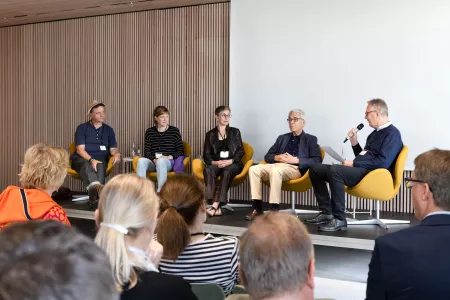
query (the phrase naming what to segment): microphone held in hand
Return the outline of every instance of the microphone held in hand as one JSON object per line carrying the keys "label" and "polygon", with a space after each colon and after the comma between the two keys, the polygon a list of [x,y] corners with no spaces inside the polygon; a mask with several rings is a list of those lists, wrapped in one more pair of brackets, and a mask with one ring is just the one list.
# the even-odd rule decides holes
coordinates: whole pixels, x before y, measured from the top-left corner
{"label": "microphone held in hand", "polygon": [[[364,126],[364,124],[362,123],[358,125],[356,129],[355,133],[362,129]],[[350,137],[350,135],[346,137],[344,141],[344,143],[348,141],[348,139],[351,139],[349,138],[353,136],[352,134]]]}

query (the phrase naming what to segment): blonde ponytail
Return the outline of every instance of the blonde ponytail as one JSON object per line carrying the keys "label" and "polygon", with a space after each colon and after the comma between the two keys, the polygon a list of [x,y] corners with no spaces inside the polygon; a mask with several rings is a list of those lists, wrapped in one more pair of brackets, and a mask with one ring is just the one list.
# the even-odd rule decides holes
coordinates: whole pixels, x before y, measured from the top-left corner
{"label": "blonde ponytail", "polygon": [[[139,279],[135,268],[145,270],[147,267],[138,260],[132,262],[127,247],[127,241],[136,239],[141,229],[154,225],[154,218],[159,206],[159,200],[157,196],[152,182],[146,179],[141,178],[134,174],[124,174],[116,176],[107,183],[100,196],[98,221],[100,225],[103,221],[110,226],[100,226],[99,230],[95,239],[96,244],[106,252],[112,267],[115,280],[118,291],[121,293],[124,287],[131,288],[135,286]],[[126,229],[125,233],[118,230],[114,226]]]}

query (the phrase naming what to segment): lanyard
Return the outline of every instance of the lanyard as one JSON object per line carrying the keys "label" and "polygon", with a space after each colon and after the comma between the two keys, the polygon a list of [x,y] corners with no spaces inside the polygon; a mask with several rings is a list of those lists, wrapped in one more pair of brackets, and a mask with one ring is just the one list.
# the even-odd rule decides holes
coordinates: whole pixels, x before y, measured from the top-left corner
{"label": "lanyard", "polygon": [[219,134],[223,141],[224,140],[225,140],[227,136],[226,132],[226,128],[225,131],[225,135],[222,135],[218,126],[217,129]]}

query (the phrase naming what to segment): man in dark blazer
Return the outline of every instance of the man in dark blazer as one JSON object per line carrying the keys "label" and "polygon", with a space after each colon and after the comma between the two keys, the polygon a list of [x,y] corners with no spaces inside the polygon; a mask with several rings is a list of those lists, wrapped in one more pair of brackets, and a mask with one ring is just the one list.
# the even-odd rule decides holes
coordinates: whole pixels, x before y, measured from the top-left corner
{"label": "man in dark blazer", "polygon": [[415,169],[411,178],[406,178],[405,181],[411,190],[412,200],[416,217],[421,221],[420,225],[380,237],[375,242],[375,246],[369,268],[366,296],[366,300],[397,299],[407,300],[442,299],[450,299],[450,253],[450,151],[435,149],[418,156],[415,160]]}
{"label": "man in dark blazer", "polygon": [[283,181],[300,178],[312,164],[321,163],[322,159],[320,148],[317,142],[317,138],[304,132],[303,129],[305,125],[304,112],[298,108],[289,112],[287,121],[291,132],[279,136],[264,158],[267,164],[262,164],[250,167],[249,172],[249,176],[251,188],[251,197],[253,201],[253,211],[245,217],[250,221],[255,217],[263,213],[262,204],[262,190],[261,181],[270,181],[270,193],[269,200],[272,210],[278,210],[281,196],[281,186]]}

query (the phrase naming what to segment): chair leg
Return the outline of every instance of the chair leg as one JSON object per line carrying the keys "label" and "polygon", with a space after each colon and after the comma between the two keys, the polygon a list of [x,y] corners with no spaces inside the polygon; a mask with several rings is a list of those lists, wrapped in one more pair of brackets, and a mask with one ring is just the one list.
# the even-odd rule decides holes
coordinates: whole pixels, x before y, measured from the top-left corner
{"label": "chair leg", "polygon": [[384,219],[380,219],[380,201],[376,200],[374,200],[376,204],[376,216],[377,217],[366,220],[347,219],[348,226],[349,225],[377,225],[387,230],[388,229],[388,225],[403,224],[410,224],[410,220],[396,220]]}
{"label": "chair leg", "polygon": [[372,216],[372,202],[370,202],[370,210],[368,211],[357,212],[356,209],[356,197],[352,195],[350,195],[351,199],[352,211],[350,211],[346,210],[345,212],[352,215],[353,219],[356,219],[356,215],[359,214],[369,214],[369,216]]}
{"label": "chair leg", "polygon": [[317,214],[321,211],[315,210],[309,210],[295,209],[295,199],[296,199],[294,190],[291,193],[291,207],[290,209],[280,210],[281,211],[287,212],[293,214],[293,215],[304,214]]}
{"label": "chair leg", "polygon": [[[234,204],[229,202],[222,206],[222,209],[225,209],[230,211],[234,211],[234,208],[251,208],[252,206],[252,204]],[[228,190],[228,201],[230,197],[230,190]]]}

